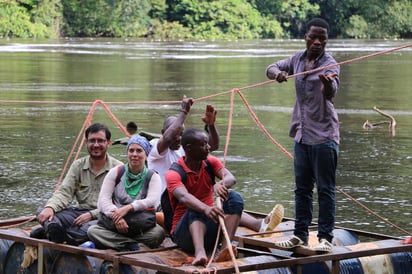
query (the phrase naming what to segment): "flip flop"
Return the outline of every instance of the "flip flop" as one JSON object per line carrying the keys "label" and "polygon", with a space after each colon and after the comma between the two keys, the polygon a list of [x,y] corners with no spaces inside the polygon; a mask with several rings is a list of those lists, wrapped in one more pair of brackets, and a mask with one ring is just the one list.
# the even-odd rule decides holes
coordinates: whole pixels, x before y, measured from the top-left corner
{"label": "flip flop", "polygon": [[[276,204],[272,210],[265,219],[262,220],[261,229],[260,227],[260,232],[265,232],[274,230],[281,222],[283,220],[284,214],[284,207],[280,204]],[[265,221],[265,220],[268,216],[269,218],[269,220],[267,224]]]}

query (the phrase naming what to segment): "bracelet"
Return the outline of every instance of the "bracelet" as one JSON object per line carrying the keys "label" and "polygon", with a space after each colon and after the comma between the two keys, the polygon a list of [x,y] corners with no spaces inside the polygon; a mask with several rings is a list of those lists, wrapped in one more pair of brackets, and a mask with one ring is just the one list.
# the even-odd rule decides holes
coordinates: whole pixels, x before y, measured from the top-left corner
{"label": "bracelet", "polygon": [[187,115],[188,113],[188,111],[184,109],[180,109],[180,112],[182,112]]}

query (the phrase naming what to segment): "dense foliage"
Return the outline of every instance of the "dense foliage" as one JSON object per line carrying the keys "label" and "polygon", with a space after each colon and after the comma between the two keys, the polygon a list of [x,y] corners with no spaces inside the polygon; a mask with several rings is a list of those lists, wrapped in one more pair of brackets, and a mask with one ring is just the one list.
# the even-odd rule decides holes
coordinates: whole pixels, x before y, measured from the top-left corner
{"label": "dense foliage", "polygon": [[5,0],[0,0],[0,37],[43,38],[66,37],[148,37],[156,39],[225,39],[302,38],[304,23],[312,17],[323,17],[331,24],[331,38],[412,38],[412,2],[408,0],[368,0],[364,1],[344,0],[222,0],[208,1],[198,0]]}

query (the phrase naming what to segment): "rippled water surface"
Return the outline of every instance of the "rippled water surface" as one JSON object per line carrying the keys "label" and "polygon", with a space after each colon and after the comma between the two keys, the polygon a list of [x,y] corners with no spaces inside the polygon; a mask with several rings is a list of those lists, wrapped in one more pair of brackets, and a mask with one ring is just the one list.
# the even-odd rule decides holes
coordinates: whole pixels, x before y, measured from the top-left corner
{"label": "rippled water surface", "polygon": [[[264,134],[251,117],[246,106],[250,106],[266,130],[284,150],[292,152],[292,140],[287,136],[294,95],[293,79],[281,84],[274,83],[266,84],[265,69],[271,62],[288,56],[305,45],[301,40],[285,41],[177,42],[172,43],[144,41],[74,39],[54,41],[0,40],[0,219],[34,214],[38,205],[43,205],[52,194],[72,149],[88,114],[92,114],[92,120],[106,123],[112,130],[114,140],[124,136],[106,110],[100,104],[90,113],[92,103],[99,99],[107,103],[107,109],[123,124],[134,119],[141,130],[159,133],[165,116],[177,113],[178,105],[172,101],[178,101],[185,95],[198,99],[186,123],[187,126],[202,127],[201,117],[206,103],[214,104],[218,111],[218,126],[221,136],[221,148],[214,154],[223,159],[239,180],[236,187],[246,199],[246,208],[266,212],[276,203],[284,204],[287,217],[294,217],[293,172],[291,159]],[[401,235],[406,233],[390,227],[382,218],[412,232],[411,200],[412,126],[412,47],[386,52],[411,43],[412,41],[348,40],[331,40],[327,48],[341,63],[341,87],[335,102],[341,121],[341,141],[338,173],[337,224],[382,233]],[[395,137],[390,135],[386,118],[373,110],[375,106],[393,116],[397,121]],[[231,88],[243,88],[244,102],[238,95],[234,96],[233,120],[230,120],[230,92]],[[122,160],[126,159],[124,146],[111,146],[110,153]],[[366,130],[361,127],[367,120],[378,125],[372,129]],[[229,142],[226,157],[224,152],[226,140]],[[229,120],[233,125],[228,133]]]}

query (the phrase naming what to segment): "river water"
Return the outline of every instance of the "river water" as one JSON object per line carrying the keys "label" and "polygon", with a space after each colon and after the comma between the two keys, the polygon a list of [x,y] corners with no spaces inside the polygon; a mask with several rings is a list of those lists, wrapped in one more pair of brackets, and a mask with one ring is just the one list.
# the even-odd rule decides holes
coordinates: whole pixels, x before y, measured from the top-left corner
{"label": "river water", "polygon": [[[164,117],[177,113],[179,100],[185,95],[197,99],[185,126],[202,127],[201,117],[206,104],[213,104],[218,111],[217,123],[221,136],[221,148],[213,154],[222,159],[237,178],[236,189],[244,196],[247,209],[269,212],[275,203],[283,203],[287,217],[294,217],[293,171],[292,160],[264,134],[251,117],[246,106],[250,106],[267,131],[282,149],[292,153],[293,140],[287,136],[294,97],[293,79],[281,84],[275,83],[258,85],[266,81],[265,67],[274,61],[288,56],[305,46],[302,40],[275,41],[271,40],[216,42],[162,42],[139,40],[68,39],[64,40],[0,40],[0,219],[34,214],[38,206],[43,205],[52,193],[94,101],[101,100],[122,124],[136,120],[140,130],[159,133]],[[341,142],[337,184],[340,190],[337,194],[337,225],[395,235],[405,235],[405,232],[391,227],[388,222],[412,232],[412,171],[412,118],[412,47],[382,54],[386,51],[410,44],[412,41],[354,40],[330,40],[327,48],[339,62],[345,62],[341,67],[341,87],[335,101],[341,124]],[[114,140],[125,136],[102,106],[98,105],[93,113],[92,122],[105,122],[112,130]],[[393,116],[397,122],[395,136],[391,135],[387,123],[389,119],[372,110],[375,106]],[[126,160],[125,148],[120,145],[110,147],[110,153],[121,160]],[[230,120],[231,100],[229,90],[241,87],[245,102],[235,93],[232,120]],[[366,120],[372,123],[386,122],[366,131],[362,126]],[[231,132],[227,131],[231,121]]]}

